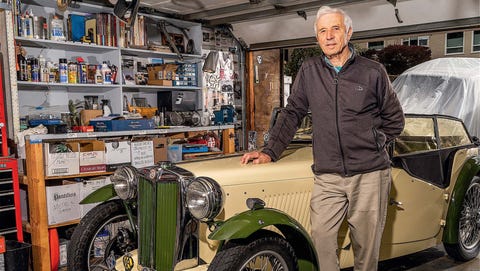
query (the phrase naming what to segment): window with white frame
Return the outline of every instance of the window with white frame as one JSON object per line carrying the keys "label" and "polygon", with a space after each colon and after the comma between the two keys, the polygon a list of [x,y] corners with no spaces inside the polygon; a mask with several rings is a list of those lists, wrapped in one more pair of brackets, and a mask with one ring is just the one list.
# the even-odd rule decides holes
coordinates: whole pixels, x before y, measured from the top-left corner
{"label": "window with white frame", "polygon": [[464,51],[464,33],[462,32],[452,32],[446,34],[446,54],[454,54],[463,53]]}
{"label": "window with white frame", "polygon": [[410,37],[402,39],[402,43],[403,45],[412,46],[421,46],[428,47],[429,43],[429,37],[427,36],[419,36],[417,37]]}
{"label": "window with white frame", "polygon": [[372,42],[368,42],[368,49],[371,49],[380,50],[384,48],[384,41],[374,41]]}
{"label": "window with white frame", "polygon": [[476,31],[472,31],[472,52],[480,52],[480,30],[474,30]]}

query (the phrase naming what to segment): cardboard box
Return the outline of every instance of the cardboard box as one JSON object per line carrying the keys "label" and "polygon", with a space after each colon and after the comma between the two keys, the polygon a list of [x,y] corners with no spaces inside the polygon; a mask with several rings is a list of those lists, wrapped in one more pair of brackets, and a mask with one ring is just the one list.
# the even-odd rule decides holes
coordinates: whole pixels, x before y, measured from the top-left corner
{"label": "cardboard box", "polygon": [[82,141],[79,141],[80,150],[79,171],[80,173],[91,172],[102,172],[106,171],[105,154],[105,145],[103,141],[97,140],[86,140]]}
{"label": "cardboard box", "polygon": [[51,225],[68,222],[74,220],[80,219],[81,215],[81,208],[79,207],[80,195],[80,187],[81,183],[65,181],[64,180],[63,185],[50,186],[46,186],[46,197],[47,207],[48,225]]}
{"label": "cardboard box", "polygon": [[149,64],[148,66],[147,64],[147,69],[149,78],[148,81],[148,85],[152,85],[171,86],[173,85],[173,81],[175,78],[176,71],[178,67],[176,64]]}
{"label": "cardboard box", "polygon": [[132,141],[131,144],[131,165],[137,168],[140,168],[154,165],[154,154],[153,141],[151,140],[145,140],[140,141]]}
{"label": "cardboard box", "polygon": [[[82,183],[80,183],[80,201],[82,200],[90,194],[95,191],[102,187],[111,183],[109,175],[105,177],[101,177],[93,178],[86,180]],[[85,216],[89,211],[97,205],[100,203],[92,203],[90,204],[80,204],[81,212],[81,217]]]}
{"label": "cardboard box", "polygon": [[167,146],[167,138],[165,137],[156,137],[158,138],[153,138],[154,158],[154,163],[156,164],[157,162],[164,161],[168,161],[167,156],[168,149]]}
{"label": "cardboard box", "polygon": [[114,140],[110,141],[105,141],[105,153],[106,167],[106,171],[114,171],[118,168],[124,165],[130,165],[131,161],[131,141],[127,140]]}
{"label": "cardboard box", "polygon": [[76,141],[60,141],[58,142],[48,142],[43,144],[44,150],[45,174],[47,176],[58,176],[78,174],[79,172],[79,143]]}
{"label": "cardboard box", "polygon": [[101,117],[103,114],[102,110],[96,110],[90,109],[92,110],[82,110],[80,113],[81,126],[85,126],[89,125],[89,121],[92,119],[99,117]]}

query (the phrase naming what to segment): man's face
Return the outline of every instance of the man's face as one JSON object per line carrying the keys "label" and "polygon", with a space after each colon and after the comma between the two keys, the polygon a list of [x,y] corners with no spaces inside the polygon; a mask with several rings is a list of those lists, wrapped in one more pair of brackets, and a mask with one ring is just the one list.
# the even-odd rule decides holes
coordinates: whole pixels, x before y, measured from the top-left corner
{"label": "man's face", "polygon": [[330,13],[332,14],[327,14],[320,17],[316,24],[317,28],[317,32],[316,34],[317,40],[322,50],[327,57],[335,55],[341,53],[347,44],[351,36],[352,32],[351,27],[347,33],[343,15],[339,13]]}

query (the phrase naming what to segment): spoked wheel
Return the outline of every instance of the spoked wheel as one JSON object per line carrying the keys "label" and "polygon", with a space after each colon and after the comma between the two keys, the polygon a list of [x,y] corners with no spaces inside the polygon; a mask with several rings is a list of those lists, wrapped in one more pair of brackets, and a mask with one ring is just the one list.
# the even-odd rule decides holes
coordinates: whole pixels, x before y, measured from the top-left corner
{"label": "spoked wheel", "polygon": [[89,271],[112,270],[115,265],[116,259],[122,256],[127,252],[137,248],[136,242],[133,231],[124,208],[120,202],[112,201],[100,205],[91,210],[81,221],[75,229],[68,247],[68,270],[75,271]]}
{"label": "spoked wheel", "polygon": [[247,241],[245,240],[234,240],[226,244],[222,250],[218,252],[207,270],[212,271],[293,271],[298,270],[296,255],[291,245],[286,240],[279,236],[268,236],[260,237],[256,239]]}
{"label": "spoked wheel", "polygon": [[254,255],[249,259],[247,261],[244,265],[240,267],[240,270],[251,271],[262,271],[271,270],[273,271],[288,270],[287,265],[284,258],[280,254],[275,251],[269,250],[265,250],[267,251],[262,251]]}
{"label": "spoked wheel", "polygon": [[463,202],[458,224],[458,244],[444,244],[446,250],[449,255],[455,259],[461,261],[467,261],[476,257],[480,251],[480,177],[476,176],[472,181],[466,192]]}

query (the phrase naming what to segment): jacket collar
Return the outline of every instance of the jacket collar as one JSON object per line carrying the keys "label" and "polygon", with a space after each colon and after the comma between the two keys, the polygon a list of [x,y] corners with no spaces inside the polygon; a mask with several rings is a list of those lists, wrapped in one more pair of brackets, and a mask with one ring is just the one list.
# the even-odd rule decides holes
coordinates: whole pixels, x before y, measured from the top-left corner
{"label": "jacket collar", "polygon": [[[352,43],[348,43],[348,46],[350,50],[350,56],[342,67],[341,70],[343,70],[346,66],[350,64],[356,56],[356,51],[353,44]],[[331,63],[323,52],[322,53],[322,58],[326,65],[330,68],[334,70],[338,73],[336,70],[336,69]]]}

